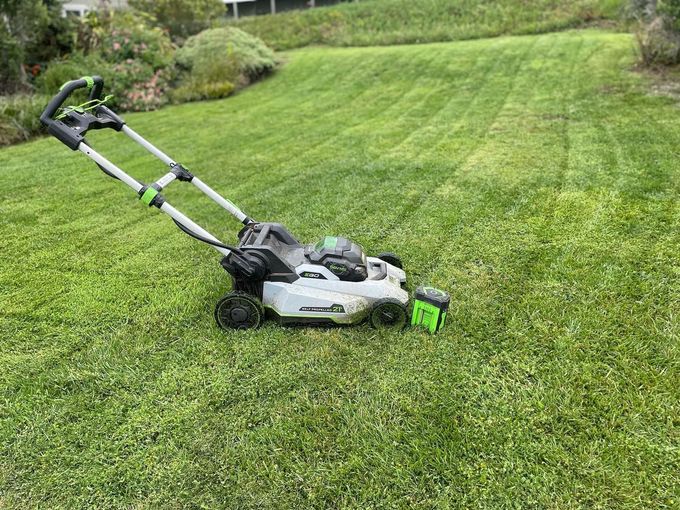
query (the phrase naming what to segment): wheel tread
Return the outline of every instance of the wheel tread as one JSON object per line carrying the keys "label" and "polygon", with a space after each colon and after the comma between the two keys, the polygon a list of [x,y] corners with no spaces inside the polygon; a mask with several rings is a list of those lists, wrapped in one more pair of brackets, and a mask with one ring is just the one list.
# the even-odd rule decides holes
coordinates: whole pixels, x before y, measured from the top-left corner
{"label": "wheel tread", "polygon": [[[214,313],[215,320],[218,326],[219,327],[224,330],[241,329],[256,329],[262,324],[265,315],[263,306],[260,300],[256,297],[242,291],[233,291],[226,294],[217,302]],[[240,301],[245,301],[254,307],[258,314],[258,318],[255,324],[251,326],[240,327],[236,327],[228,323],[225,324],[221,317],[221,309],[224,303],[235,300]]]}

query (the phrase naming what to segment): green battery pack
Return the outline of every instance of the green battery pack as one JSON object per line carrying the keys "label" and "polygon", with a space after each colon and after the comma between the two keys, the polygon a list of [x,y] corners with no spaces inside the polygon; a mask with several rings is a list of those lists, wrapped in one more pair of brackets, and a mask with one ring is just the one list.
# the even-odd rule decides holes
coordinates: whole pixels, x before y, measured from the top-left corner
{"label": "green battery pack", "polygon": [[431,287],[421,286],[416,289],[411,325],[425,327],[431,333],[435,333],[444,327],[446,316],[450,301],[450,296],[447,292]]}

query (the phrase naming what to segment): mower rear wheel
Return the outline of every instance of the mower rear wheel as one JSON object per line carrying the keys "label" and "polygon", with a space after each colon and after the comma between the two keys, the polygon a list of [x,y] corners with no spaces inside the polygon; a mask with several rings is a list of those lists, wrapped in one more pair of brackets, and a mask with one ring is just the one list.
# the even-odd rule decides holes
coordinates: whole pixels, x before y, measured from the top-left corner
{"label": "mower rear wheel", "polygon": [[222,297],[218,302],[215,309],[215,319],[219,327],[225,330],[234,329],[249,329],[259,327],[264,319],[264,308],[260,300],[251,295],[241,291],[233,291]]}
{"label": "mower rear wheel", "polygon": [[379,254],[378,253],[377,258],[400,269],[403,269],[403,265],[401,259],[395,253],[389,252],[383,252]]}
{"label": "mower rear wheel", "polygon": [[379,301],[373,306],[368,319],[372,327],[376,329],[389,330],[400,330],[404,328],[408,321],[408,315],[407,308],[400,302],[395,299],[387,298]]}

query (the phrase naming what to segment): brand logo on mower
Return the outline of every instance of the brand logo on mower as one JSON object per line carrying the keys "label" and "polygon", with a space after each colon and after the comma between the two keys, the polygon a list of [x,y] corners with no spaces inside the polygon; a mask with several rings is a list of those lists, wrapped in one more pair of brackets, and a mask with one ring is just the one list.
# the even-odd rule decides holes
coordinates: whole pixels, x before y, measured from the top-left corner
{"label": "brand logo on mower", "polygon": [[328,269],[334,273],[337,274],[342,274],[346,272],[348,268],[343,265],[339,264],[332,263],[328,265]]}
{"label": "brand logo on mower", "polygon": [[329,307],[300,307],[300,311],[312,312],[335,313],[345,313],[345,310],[343,306],[339,304],[334,304]]}
{"label": "brand logo on mower", "polygon": [[326,279],[328,279],[323,275],[324,274],[306,271],[301,273],[301,276],[305,278]]}

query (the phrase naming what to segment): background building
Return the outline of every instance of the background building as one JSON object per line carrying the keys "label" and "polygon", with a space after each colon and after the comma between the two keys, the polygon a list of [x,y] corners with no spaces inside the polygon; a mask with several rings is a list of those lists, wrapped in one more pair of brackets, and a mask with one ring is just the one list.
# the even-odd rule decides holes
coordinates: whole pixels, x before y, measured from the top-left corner
{"label": "background building", "polygon": [[[225,12],[227,17],[236,17],[261,14],[267,14],[284,11],[329,5],[339,3],[344,0],[222,0],[226,7]],[[88,12],[95,9],[104,3],[113,8],[118,9],[127,8],[127,0],[93,0],[67,0],[63,5],[63,15],[72,15],[82,17]]]}
{"label": "background building", "polygon": [[105,3],[111,7],[118,9],[127,7],[127,0],[108,0],[104,2],[100,0],[70,0],[63,3],[62,9],[63,15],[73,15],[81,17],[85,15],[88,12],[95,9],[101,4]]}
{"label": "background building", "polygon": [[224,0],[227,5],[229,17],[237,17],[247,15],[269,14],[284,11],[330,5],[340,3],[344,0],[234,0]]}

